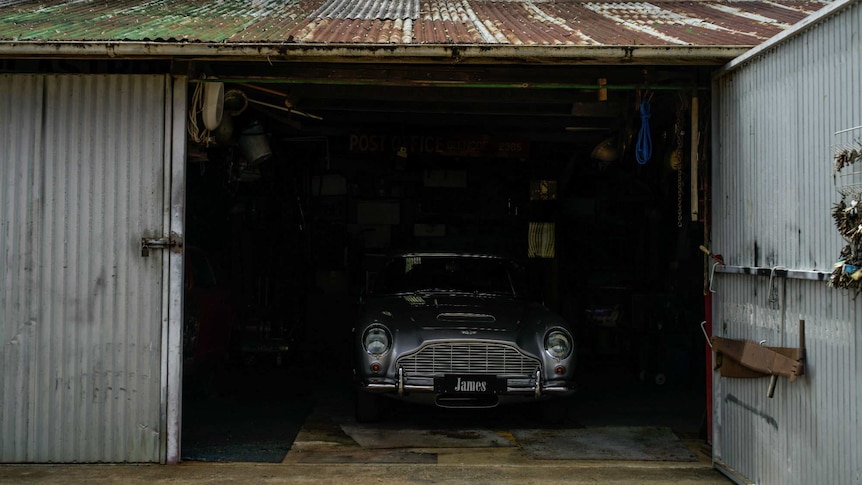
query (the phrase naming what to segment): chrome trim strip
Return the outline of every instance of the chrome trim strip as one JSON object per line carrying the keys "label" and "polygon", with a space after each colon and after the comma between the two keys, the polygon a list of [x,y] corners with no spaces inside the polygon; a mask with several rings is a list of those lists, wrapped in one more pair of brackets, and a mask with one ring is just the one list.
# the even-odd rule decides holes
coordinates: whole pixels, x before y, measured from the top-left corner
{"label": "chrome trim strip", "polygon": [[537,369],[536,372],[535,394],[535,397],[538,398],[540,397],[542,393],[541,382],[541,369]]}
{"label": "chrome trim strip", "polygon": [[[362,385],[365,389],[373,391],[398,391],[400,396],[405,392],[415,391],[420,392],[435,392],[434,385],[425,385],[403,384],[400,387],[399,384],[373,383],[366,383]],[[541,387],[541,394],[544,395],[566,393],[573,393],[574,389],[564,386]],[[511,387],[507,386],[505,394],[533,394],[537,396],[535,387]]]}
{"label": "chrome trim strip", "polygon": [[393,391],[397,390],[397,384],[373,383],[363,383],[362,387],[369,390],[380,391]]}

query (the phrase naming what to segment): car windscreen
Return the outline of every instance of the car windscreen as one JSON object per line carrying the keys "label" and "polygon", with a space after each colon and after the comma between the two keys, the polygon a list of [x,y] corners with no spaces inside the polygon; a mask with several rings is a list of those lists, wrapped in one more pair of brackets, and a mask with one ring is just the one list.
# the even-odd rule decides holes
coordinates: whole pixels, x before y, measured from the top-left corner
{"label": "car windscreen", "polygon": [[481,257],[447,256],[412,256],[406,257],[392,258],[377,276],[372,294],[393,294],[428,291],[446,291],[501,295],[517,297],[522,277],[516,263],[504,259]]}

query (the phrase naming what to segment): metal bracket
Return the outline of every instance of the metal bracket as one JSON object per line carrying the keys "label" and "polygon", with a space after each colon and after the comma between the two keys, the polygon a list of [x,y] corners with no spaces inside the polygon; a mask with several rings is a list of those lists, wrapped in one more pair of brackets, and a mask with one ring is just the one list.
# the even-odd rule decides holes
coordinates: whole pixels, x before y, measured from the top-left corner
{"label": "metal bracket", "polygon": [[148,257],[151,249],[167,249],[176,253],[181,253],[183,244],[180,236],[172,231],[169,237],[157,238],[147,238],[145,237],[141,239],[141,257]]}
{"label": "metal bracket", "polygon": [[700,245],[699,248],[702,252],[712,259],[714,260],[709,273],[708,288],[709,292],[714,293],[717,291],[713,289],[714,274],[718,265],[724,265],[725,263],[722,256],[719,254],[714,254],[711,250],[707,248],[703,245]]}
{"label": "metal bracket", "polygon": [[709,291],[712,293],[716,293],[716,290],[714,290],[713,286],[715,270],[718,265],[722,265],[724,264],[720,262],[716,262],[712,265],[709,277]]}
{"label": "metal bracket", "polygon": [[805,320],[799,320],[799,346],[794,348],[765,346],[766,341],[755,342],[747,340],[740,340],[717,337],[710,339],[715,353],[714,369],[719,369],[722,377],[741,378],[771,377],[767,392],[767,397],[773,398],[778,376],[786,376],[792,382],[798,377],[804,375],[806,355],[805,342]]}
{"label": "metal bracket", "polygon": [[705,338],[707,343],[711,349],[713,348],[713,344],[712,343],[711,338],[708,334],[705,328],[707,321],[702,321],[700,325],[700,327]]}
{"label": "metal bracket", "polygon": [[787,268],[783,266],[777,266],[772,268],[770,272],[769,283],[769,290],[768,303],[774,303],[778,302],[778,294],[777,289],[774,284],[774,279],[776,274],[776,270],[787,270]]}

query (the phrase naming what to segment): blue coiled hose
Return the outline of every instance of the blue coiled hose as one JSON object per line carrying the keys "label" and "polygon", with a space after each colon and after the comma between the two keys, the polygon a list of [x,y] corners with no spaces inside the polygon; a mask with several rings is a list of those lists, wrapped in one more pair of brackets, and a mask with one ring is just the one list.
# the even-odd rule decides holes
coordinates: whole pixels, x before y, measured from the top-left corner
{"label": "blue coiled hose", "polygon": [[641,101],[640,108],[640,114],[642,122],[638,136],[635,153],[637,162],[642,165],[647,163],[651,158],[653,149],[649,123],[650,113],[650,105],[648,100],[645,99]]}

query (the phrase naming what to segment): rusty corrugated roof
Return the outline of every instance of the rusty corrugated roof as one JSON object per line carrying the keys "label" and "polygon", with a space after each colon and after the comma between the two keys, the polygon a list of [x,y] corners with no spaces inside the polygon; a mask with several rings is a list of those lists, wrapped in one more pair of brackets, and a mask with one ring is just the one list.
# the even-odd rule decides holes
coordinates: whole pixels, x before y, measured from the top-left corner
{"label": "rusty corrugated roof", "polygon": [[68,42],[73,41],[123,41],[221,43],[370,44],[427,45],[431,44],[541,46],[755,46],[828,4],[820,1],[776,0],[687,1],[669,0],[645,2],[510,0],[231,0],[206,1],[136,0],[22,0],[0,0],[0,41]]}

